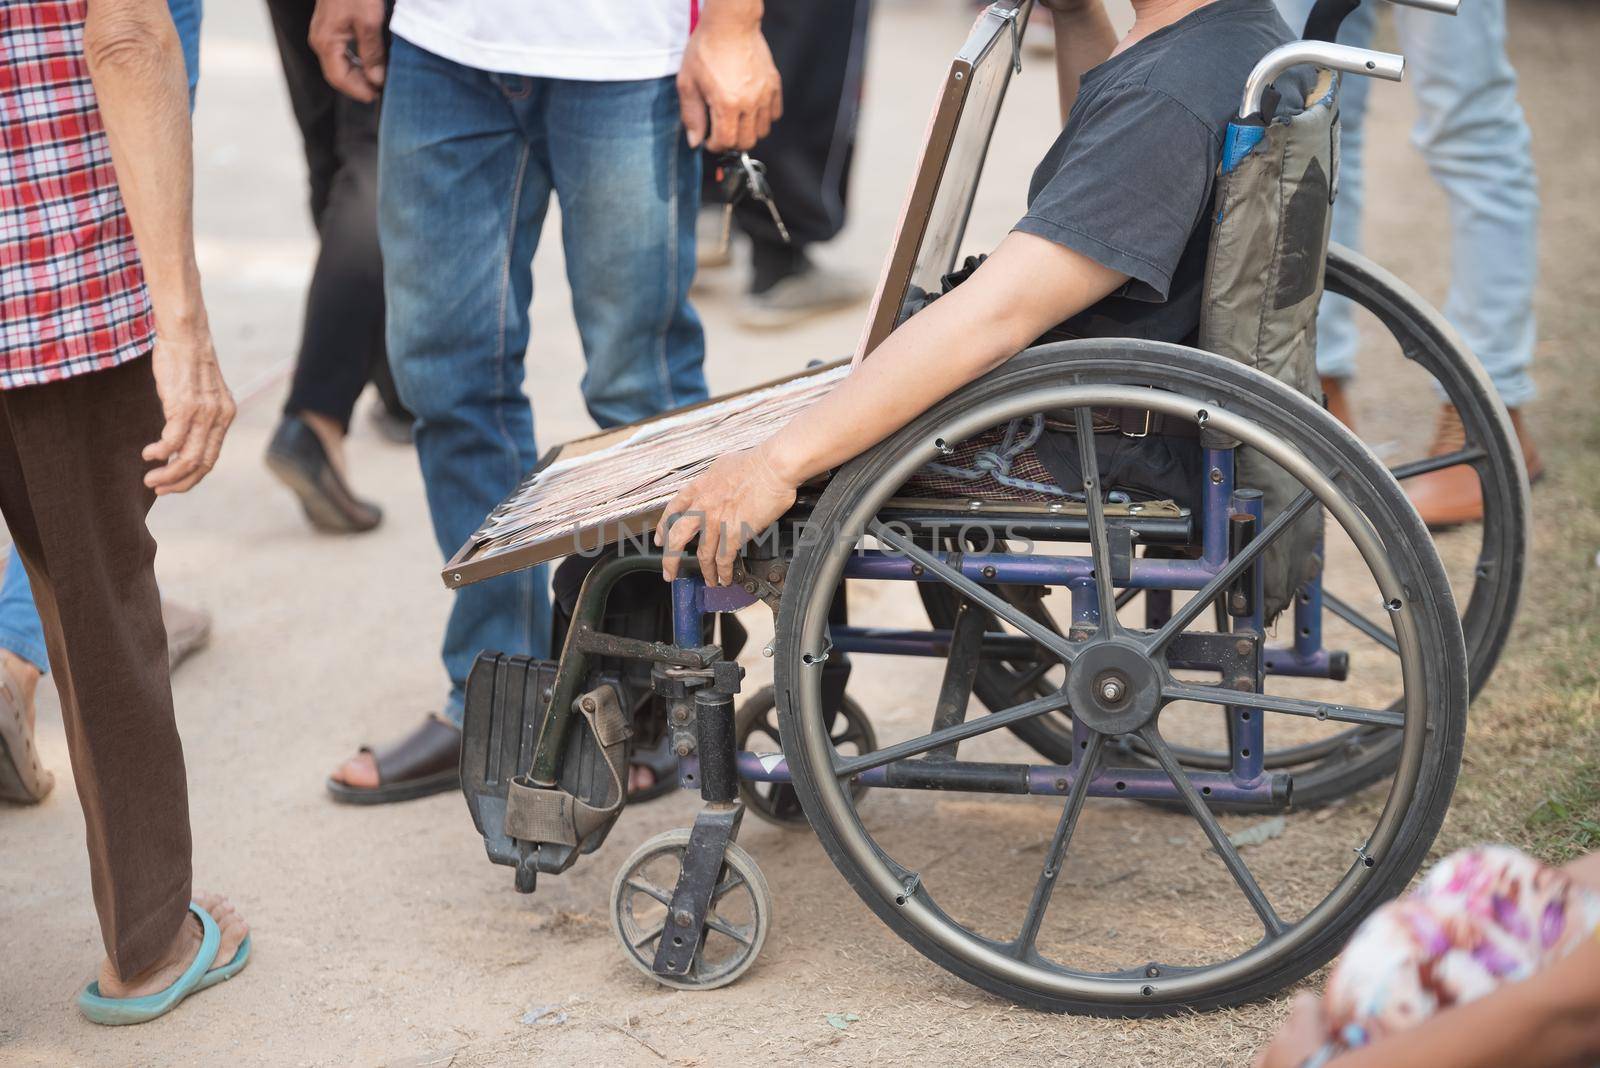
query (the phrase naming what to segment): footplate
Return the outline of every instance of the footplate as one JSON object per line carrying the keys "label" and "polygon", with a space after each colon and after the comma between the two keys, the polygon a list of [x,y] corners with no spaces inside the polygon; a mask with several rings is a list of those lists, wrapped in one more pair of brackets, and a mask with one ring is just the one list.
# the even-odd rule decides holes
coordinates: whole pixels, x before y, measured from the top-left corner
{"label": "footplate", "polygon": [[705,933],[705,925],[723,869],[726,849],[737,833],[744,811],[743,803],[734,803],[726,807],[704,808],[696,818],[683,856],[681,872],[668,909],[666,926],[660,938],[652,969],[657,976],[680,978],[689,975]]}
{"label": "footplate", "polygon": [[[462,789],[491,861],[516,867],[516,889],[532,893],[538,872],[555,873],[567,870],[579,855],[597,849],[609,828],[609,820],[570,841],[538,841],[553,834],[516,834],[518,827],[529,823],[527,813],[528,778],[553,698],[558,665],[528,657],[484,652],[475,662],[466,687],[461,770]],[[555,784],[547,793],[564,795],[575,808],[589,809],[618,805],[623,784],[616,781],[617,769],[609,766],[593,730],[580,727],[570,731],[563,747]],[[591,688],[574,702],[583,706],[582,719],[603,707],[610,712],[614,746],[626,737],[627,726],[619,705],[620,682],[612,675],[593,675],[586,681]],[[622,767],[620,752],[612,752],[613,763]],[[521,810],[508,795],[520,793]]]}
{"label": "footplate", "polygon": [[504,830],[509,782],[529,768],[549,706],[557,668],[554,662],[527,657],[485,652],[476,659],[466,685],[460,772],[462,788],[475,825],[484,841],[488,857],[496,864],[517,865],[527,854]]}

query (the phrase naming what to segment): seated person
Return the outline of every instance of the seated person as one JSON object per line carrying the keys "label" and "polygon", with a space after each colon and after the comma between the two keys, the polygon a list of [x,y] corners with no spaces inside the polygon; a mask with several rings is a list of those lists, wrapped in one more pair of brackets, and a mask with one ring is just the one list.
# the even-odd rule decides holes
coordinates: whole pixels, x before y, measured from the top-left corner
{"label": "seated person", "polygon": [[1589,1068],[1600,1063],[1600,853],[1588,856],[1557,869],[1506,846],[1491,846],[1459,852],[1440,862],[1413,893],[1378,910],[1359,928],[1332,971],[1322,1000],[1302,994],[1278,1036],[1256,1061],[1256,1068],[1509,1068]]}
{"label": "seated person", "polygon": [[[1170,342],[1192,342],[1198,327],[1212,213],[1213,188],[1226,130],[1252,67],[1271,49],[1296,39],[1271,0],[1133,0],[1135,23],[1119,43],[1100,0],[1040,0],[1056,20],[1057,73],[1066,126],[1033,175],[1026,216],[967,280],[904,323],[831,393],[755,448],[722,457],[674,498],[656,532],[668,579],[677,576],[682,550],[699,535],[698,556],[707,583],[728,585],[739,547],[792,507],[801,483],[865,451],[958,389],[997,367],[1053,327],[1077,336],[1137,337]],[[1303,87],[1280,85],[1289,106],[1297,108]]]}

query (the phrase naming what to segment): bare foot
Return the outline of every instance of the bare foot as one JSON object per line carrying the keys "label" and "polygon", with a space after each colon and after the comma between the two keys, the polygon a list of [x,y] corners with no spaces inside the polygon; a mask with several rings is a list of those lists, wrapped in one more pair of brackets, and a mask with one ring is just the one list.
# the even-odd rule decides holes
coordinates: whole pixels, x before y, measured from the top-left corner
{"label": "bare foot", "polygon": [[342,764],[331,776],[336,781],[352,787],[370,789],[380,785],[375,759],[371,753],[359,753]]}
{"label": "bare foot", "polygon": [[[122,980],[117,977],[109,961],[103,961],[99,969],[98,982],[101,995],[110,998],[132,998],[158,993],[173,984],[193,962],[201,946],[203,935],[199,921],[191,912],[161,960],[141,974]],[[226,898],[220,895],[197,892],[193,898],[217,921],[221,936],[214,967],[230,962],[249,931],[247,924]]]}
{"label": "bare foot", "polygon": [[0,667],[12,680],[20,691],[27,723],[30,730],[35,726],[36,713],[34,699],[41,672],[35,665],[7,650],[0,650]]}
{"label": "bare foot", "polygon": [[328,457],[330,463],[341,480],[348,484],[349,480],[344,451],[345,432],[338,422],[329,416],[303,409],[298,415],[314,432]]}

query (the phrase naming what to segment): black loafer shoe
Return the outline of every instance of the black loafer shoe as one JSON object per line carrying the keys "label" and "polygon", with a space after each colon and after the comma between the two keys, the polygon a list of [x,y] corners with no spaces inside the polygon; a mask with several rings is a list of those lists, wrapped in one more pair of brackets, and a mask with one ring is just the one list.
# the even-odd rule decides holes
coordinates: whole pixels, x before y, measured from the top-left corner
{"label": "black loafer shoe", "polygon": [[285,417],[279,425],[266,453],[266,465],[299,498],[308,521],[318,530],[337,533],[365,532],[376,527],[382,522],[382,510],[376,505],[356,497],[332,465],[317,435],[303,419],[292,415]]}

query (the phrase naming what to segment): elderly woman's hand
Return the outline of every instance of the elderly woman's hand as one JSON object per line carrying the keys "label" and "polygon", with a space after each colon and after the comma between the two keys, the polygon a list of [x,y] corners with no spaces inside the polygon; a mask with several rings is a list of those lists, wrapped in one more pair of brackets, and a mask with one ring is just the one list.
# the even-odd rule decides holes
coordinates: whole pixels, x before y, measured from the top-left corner
{"label": "elderly woman's hand", "polygon": [[699,534],[697,554],[704,580],[711,585],[730,585],[733,579],[733,565],[739,549],[785,513],[795,503],[798,482],[782,476],[771,463],[770,440],[755,448],[722,456],[673,498],[655,530],[655,543],[664,548],[663,574],[668,581],[678,577],[683,548]]}

